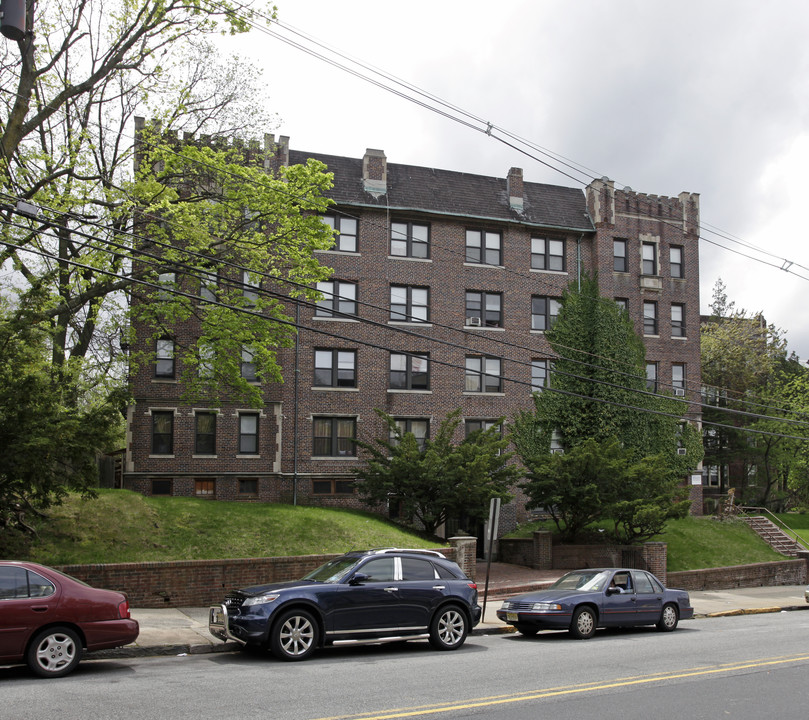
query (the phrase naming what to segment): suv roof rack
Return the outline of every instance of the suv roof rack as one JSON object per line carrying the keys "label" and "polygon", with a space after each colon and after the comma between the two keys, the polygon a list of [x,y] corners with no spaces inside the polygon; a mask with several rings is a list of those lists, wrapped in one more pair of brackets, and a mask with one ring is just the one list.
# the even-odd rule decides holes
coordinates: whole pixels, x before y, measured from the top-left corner
{"label": "suv roof rack", "polygon": [[377,554],[396,553],[404,553],[423,554],[435,557],[446,559],[446,556],[442,553],[436,550],[409,548],[387,547],[375,548],[369,549],[369,553]]}

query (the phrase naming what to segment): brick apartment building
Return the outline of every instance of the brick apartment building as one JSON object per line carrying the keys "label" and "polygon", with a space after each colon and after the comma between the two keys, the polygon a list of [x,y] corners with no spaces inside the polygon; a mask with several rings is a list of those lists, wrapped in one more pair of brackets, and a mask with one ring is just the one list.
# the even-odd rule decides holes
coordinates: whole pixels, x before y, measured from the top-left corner
{"label": "brick apartment building", "polygon": [[[381,409],[418,437],[426,436],[450,411],[461,407],[465,433],[532,406],[532,393],[544,384],[552,354],[543,333],[557,312],[557,299],[580,272],[598,272],[602,294],[623,304],[646,343],[649,385],[699,401],[699,196],[659,197],[616,188],[605,178],[582,190],[525,181],[519,167],[498,178],[387,162],[384,152],[369,149],[361,159],[292,151],[284,136],[276,146],[276,162],[296,164],[312,156],[334,173],[334,208],[324,220],[340,231],[332,250],[319,253],[319,261],[334,268],[333,278],[320,286],[325,298],[316,306],[289,307],[301,326],[296,347],[278,352],[286,382],[262,388],[266,404],[259,410],[234,406],[192,407],[181,402],[178,381],[158,375],[159,361],[133,378],[134,405],[130,408],[123,486],[146,494],[360,507],[351,483],[361,462],[351,439],[371,440],[388,432],[374,410]],[[519,498],[503,508],[499,529],[504,533],[527,516]],[[692,405],[690,419],[698,421],[698,406]]]}

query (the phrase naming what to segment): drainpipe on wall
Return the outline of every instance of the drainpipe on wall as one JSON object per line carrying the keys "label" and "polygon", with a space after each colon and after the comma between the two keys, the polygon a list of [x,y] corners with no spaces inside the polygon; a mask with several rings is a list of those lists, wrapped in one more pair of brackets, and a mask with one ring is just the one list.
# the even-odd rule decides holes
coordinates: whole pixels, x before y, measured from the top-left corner
{"label": "drainpipe on wall", "polygon": [[300,305],[299,298],[296,298],[296,314],[295,323],[296,327],[295,346],[294,378],[293,429],[293,506],[297,506],[298,480],[298,417],[299,373],[299,346],[300,324]]}
{"label": "drainpipe on wall", "polygon": [[577,277],[578,291],[580,294],[581,288],[581,274],[582,270],[581,263],[581,241],[584,234],[580,234],[577,240]]}

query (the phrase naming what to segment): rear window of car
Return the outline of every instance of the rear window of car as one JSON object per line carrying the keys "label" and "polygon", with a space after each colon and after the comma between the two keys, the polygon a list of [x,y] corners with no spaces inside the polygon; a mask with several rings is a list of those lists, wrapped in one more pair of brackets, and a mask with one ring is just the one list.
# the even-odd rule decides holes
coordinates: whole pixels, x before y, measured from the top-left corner
{"label": "rear window of car", "polygon": [[50,581],[37,573],[20,567],[12,566],[0,567],[0,600],[7,599],[17,599],[33,597],[47,597],[55,592],[55,587]]}

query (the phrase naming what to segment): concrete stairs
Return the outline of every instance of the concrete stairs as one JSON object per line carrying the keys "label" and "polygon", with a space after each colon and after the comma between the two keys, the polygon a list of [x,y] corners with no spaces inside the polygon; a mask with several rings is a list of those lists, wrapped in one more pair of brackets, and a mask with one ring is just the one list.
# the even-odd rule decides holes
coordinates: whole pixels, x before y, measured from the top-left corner
{"label": "concrete stairs", "polygon": [[806,549],[803,546],[785,533],[775,524],[763,516],[743,516],[743,518],[748,525],[774,549],[785,556],[796,557],[798,551]]}

